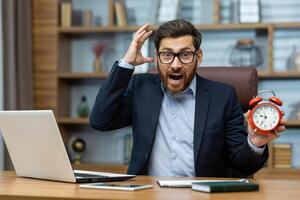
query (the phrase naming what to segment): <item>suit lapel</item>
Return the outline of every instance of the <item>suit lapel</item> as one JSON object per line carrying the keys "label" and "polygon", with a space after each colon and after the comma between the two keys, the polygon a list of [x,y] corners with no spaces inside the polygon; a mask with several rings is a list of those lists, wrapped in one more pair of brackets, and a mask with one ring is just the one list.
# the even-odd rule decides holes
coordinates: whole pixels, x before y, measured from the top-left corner
{"label": "suit lapel", "polygon": [[161,87],[161,83],[159,78],[158,76],[153,79],[153,83],[150,87],[148,101],[150,101],[150,105],[152,105],[147,108],[149,112],[150,113],[151,113],[151,121],[150,131],[151,135],[149,139],[151,146],[153,145],[157,128],[158,124],[159,116],[162,104],[163,93]]}
{"label": "suit lapel", "polygon": [[197,75],[196,101],[195,105],[195,109],[194,130],[194,156],[195,168],[196,166],[197,160],[204,132],[206,121],[209,104],[209,93],[207,87],[205,83],[205,79],[204,79]]}

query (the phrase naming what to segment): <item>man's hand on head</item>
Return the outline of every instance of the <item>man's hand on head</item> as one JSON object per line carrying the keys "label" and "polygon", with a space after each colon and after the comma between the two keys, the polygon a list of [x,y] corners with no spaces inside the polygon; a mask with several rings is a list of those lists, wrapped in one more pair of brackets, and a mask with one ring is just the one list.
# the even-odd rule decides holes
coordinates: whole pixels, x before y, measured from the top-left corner
{"label": "man's hand on head", "polygon": [[[285,130],[286,130],[285,125],[286,125],[286,121],[282,118],[279,125],[276,129],[276,131],[273,131],[268,134],[260,134],[257,130],[253,130],[249,123],[249,112],[248,110],[246,114],[245,112],[245,118],[247,122],[248,132],[251,143],[257,147],[259,147],[263,146],[268,143],[278,138],[279,137],[279,133]],[[282,114],[284,115],[283,111]]]}
{"label": "man's hand on head", "polygon": [[146,63],[153,62],[153,58],[151,57],[144,57],[141,52],[141,48],[145,41],[145,40],[149,38],[153,31],[151,30],[149,30],[149,23],[148,23],[144,25],[136,32],[134,37],[124,57],[123,56],[124,61],[134,66],[140,65]]}

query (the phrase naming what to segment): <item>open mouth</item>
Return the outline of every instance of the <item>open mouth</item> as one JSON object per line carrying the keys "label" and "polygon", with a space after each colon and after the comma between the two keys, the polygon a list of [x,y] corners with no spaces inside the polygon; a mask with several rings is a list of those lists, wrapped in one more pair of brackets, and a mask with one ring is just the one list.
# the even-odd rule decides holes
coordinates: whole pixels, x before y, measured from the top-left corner
{"label": "open mouth", "polygon": [[179,74],[170,74],[168,75],[169,79],[174,80],[179,80],[183,78],[183,75]]}

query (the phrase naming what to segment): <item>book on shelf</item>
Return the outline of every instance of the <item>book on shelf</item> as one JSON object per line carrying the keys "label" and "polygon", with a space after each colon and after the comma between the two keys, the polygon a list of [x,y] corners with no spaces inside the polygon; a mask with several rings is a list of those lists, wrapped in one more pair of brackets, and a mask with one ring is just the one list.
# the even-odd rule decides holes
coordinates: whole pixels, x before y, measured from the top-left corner
{"label": "book on shelf", "polygon": [[210,193],[219,192],[232,192],[251,191],[255,191],[259,190],[259,185],[256,183],[251,182],[247,181],[220,181],[218,182],[200,182],[192,183],[192,190],[197,191]]}
{"label": "book on shelf", "polygon": [[92,26],[93,14],[91,10],[84,10],[83,13],[83,26],[88,27]]}
{"label": "book on shelf", "polygon": [[261,21],[260,16],[260,12],[261,8],[259,0],[239,0],[239,22],[242,23],[258,23]]}
{"label": "book on shelf", "polygon": [[115,12],[116,20],[116,24],[119,26],[126,26],[128,25],[126,15],[126,10],[125,6],[124,1],[117,0],[119,1],[114,2]]}
{"label": "book on shelf", "polygon": [[60,18],[62,28],[63,27],[71,27],[72,21],[72,4],[69,2],[62,2],[61,5],[61,11],[60,9],[61,13]]}
{"label": "book on shelf", "polygon": [[87,27],[92,26],[93,22],[93,15],[91,10],[85,9],[87,10],[73,10],[72,13],[72,26],[83,26]]}
{"label": "book on shelf", "polygon": [[220,23],[221,11],[221,5],[220,0],[214,0],[213,3],[213,23]]}
{"label": "book on shelf", "polygon": [[72,13],[72,26],[82,26],[83,24],[83,11],[81,10],[73,10]]}
{"label": "book on shelf", "polygon": [[166,21],[172,20],[177,18],[179,7],[179,0],[161,0],[160,3],[158,15],[158,22],[161,23],[168,22]]}

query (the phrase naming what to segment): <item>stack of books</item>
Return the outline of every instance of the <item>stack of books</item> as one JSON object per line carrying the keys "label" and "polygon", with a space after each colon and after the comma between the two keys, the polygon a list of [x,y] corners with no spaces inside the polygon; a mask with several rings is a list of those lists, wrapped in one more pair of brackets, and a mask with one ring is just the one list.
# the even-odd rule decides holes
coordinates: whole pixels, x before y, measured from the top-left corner
{"label": "stack of books", "polygon": [[292,168],[292,144],[284,143],[274,143],[273,146],[274,164],[274,168]]}
{"label": "stack of books", "polygon": [[239,22],[242,23],[259,23],[260,21],[260,1],[258,0],[240,0],[239,3]]}
{"label": "stack of books", "polygon": [[93,25],[93,17],[92,10],[87,9],[85,10],[73,10],[72,3],[70,2],[63,2],[61,3],[60,12],[60,23],[61,27],[68,28],[69,28],[72,26],[83,26],[88,27]]}

